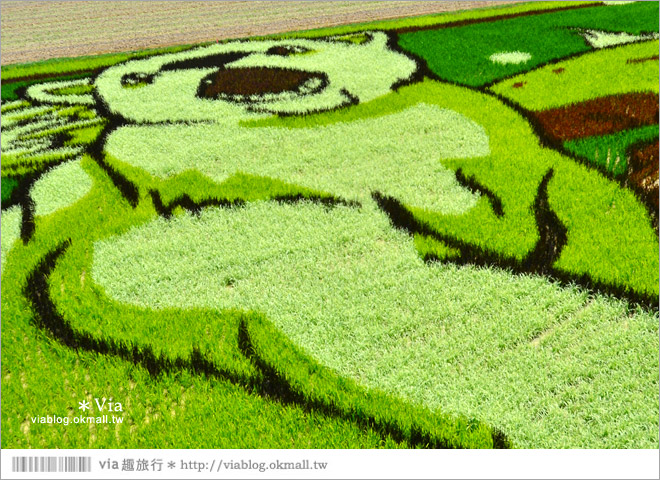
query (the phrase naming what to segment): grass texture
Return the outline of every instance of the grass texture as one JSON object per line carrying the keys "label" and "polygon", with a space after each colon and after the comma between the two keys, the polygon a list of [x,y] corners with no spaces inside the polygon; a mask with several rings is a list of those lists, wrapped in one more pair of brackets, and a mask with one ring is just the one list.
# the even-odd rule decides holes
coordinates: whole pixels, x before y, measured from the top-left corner
{"label": "grass texture", "polygon": [[[530,110],[543,110],[605,96],[635,92],[649,92],[658,93],[658,83],[656,79],[658,71],[657,61],[642,61],[658,55],[658,41],[648,41],[589,52],[572,59],[541,67],[524,74],[514,76],[494,85],[491,90],[513,101]],[[585,76],[589,77],[589,82],[584,81]]]}
{"label": "grass texture", "polygon": [[[658,213],[647,199],[658,169],[627,158],[631,151],[657,138],[657,115],[644,110],[657,94],[658,3],[604,5],[599,2],[538,2],[504,7],[283,34],[265,38],[9,66],[2,69],[2,448],[658,448]],[[105,396],[123,402],[122,424],[64,427],[30,422],[30,416],[52,414],[74,417],[79,400]],[[601,99],[608,99],[588,127],[603,134],[580,134],[559,142],[550,134],[564,125],[548,114],[559,107],[581,115]],[[645,105],[619,104],[646,94]]]}
{"label": "grass texture", "polygon": [[630,147],[640,142],[650,141],[658,138],[658,126],[649,126],[636,129],[626,130],[613,134],[600,136],[596,136],[565,142],[565,147],[572,153],[584,158],[608,172],[617,177],[625,176],[628,170],[628,151]]}
{"label": "grass texture", "polygon": [[[590,47],[579,32],[584,29],[597,29],[611,31],[622,31],[633,35],[658,30],[657,5],[647,2],[636,2],[629,5],[598,6],[545,14],[525,16],[486,23],[473,24],[460,27],[418,31],[400,35],[400,46],[425,59],[430,69],[443,80],[470,86],[483,86],[517,73],[525,72],[539,65],[571,55],[588,51]],[[493,53],[519,51],[529,54],[531,58],[527,62],[502,64],[489,59]]]}
{"label": "grass texture", "polygon": [[[183,215],[168,221],[162,219],[95,245],[92,266],[81,268],[89,272],[92,280],[115,301],[163,311],[176,306],[196,309],[262,311],[281,331],[322,361],[343,374],[392,393],[406,392],[406,396],[425,405],[459,411],[466,400],[461,394],[471,383],[483,396],[468,401],[469,411],[503,423],[505,432],[516,424],[515,445],[523,446],[567,447],[564,429],[580,433],[579,445],[588,445],[601,435],[596,428],[585,428],[584,417],[539,417],[536,410],[517,411],[515,405],[534,388],[555,392],[543,395],[543,401],[556,412],[569,407],[585,416],[596,415],[597,404],[591,404],[583,394],[600,390],[622,398],[627,394],[605,378],[593,379],[599,370],[601,340],[580,341],[570,362],[552,349],[575,341],[576,321],[597,322],[603,327],[617,319],[623,305],[599,298],[593,305],[581,291],[563,290],[538,277],[511,278],[506,272],[471,268],[458,270],[442,264],[424,265],[405,234],[390,230],[387,219],[354,208],[338,206],[330,210],[314,204],[282,205],[272,202],[259,202],[247,207],[204,211],[200,216]],[[205,326],[185,322],[185,332],[171,327],[166,337],[151,340],[155,351],[186,348]],[[574,361],[583,369],[573,388],[583,392],[569,401],[564,398],[571,373],[535,380],[537,368],[559,372]],[[640,315],[633,318],[634,330],[654,331],[654,315]],[[649,337],[631,356],[653,351],[653,338]],[[130,321],[105,330],[106,334],[129,331]],[[213,359],[218,354],[216,345],[200,346]],[[488,381],[480,369],[499,369]],[[130,338],[151,338],[147,333],[131,331]],[[633,387],[651,393],[642,382]],[[78,275],[73,275],[70,286],[78,284]],[[616,424],[613,431],[627,430],[625,426]]]}
{"label": "grass texture", "polygon": [[73,204],[85,195],[91,189],[92,181],[85,171],[82,168],[78,159],[60,165],[46,172],[33,186],[30,193],[32,199],[35,205],[35,216],[47,215]]}

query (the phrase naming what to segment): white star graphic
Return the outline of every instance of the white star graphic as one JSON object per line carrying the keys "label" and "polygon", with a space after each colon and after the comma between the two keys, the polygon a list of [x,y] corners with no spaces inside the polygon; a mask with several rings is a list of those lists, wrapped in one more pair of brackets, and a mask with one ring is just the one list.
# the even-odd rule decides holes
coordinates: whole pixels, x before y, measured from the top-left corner
{"label": "white star graphic", "polygon": [[90,408],[89,402],[87,401],[81,401],[83,402],[79,402],[79,409],[81,409],[84,411]]}

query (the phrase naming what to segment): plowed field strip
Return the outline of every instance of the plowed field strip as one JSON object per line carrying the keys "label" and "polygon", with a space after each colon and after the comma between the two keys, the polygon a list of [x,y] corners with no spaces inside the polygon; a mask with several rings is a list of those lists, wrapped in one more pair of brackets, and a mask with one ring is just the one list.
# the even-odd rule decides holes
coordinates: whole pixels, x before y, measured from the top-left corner
{"label": "plowed field strip", "polygon": [[[486,7],[517,2],[507,1],[476,1],[454,2],[416,1],[365,1],[353,2],[339,1],[237,2],[123,1],[76,1],[58,2],[2,1],[1,38],[2,50],[1,65],[36,61],[51,58],[80,56],[209,41],[331,26],[352,23]],[[111,18],[106,14],[112,10]]]}

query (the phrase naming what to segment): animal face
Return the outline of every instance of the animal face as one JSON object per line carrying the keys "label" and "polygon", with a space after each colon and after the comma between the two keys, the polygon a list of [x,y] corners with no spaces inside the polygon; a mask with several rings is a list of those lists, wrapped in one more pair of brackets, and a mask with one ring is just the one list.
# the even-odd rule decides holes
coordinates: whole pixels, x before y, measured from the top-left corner
{"label": "animal face", "polygon": [[214,122],[219,123],[267,114],[287,115],[323,111],[367,101],[387,93],[393,84],[410,78],[417,69],[415,62],[404,55],[389,48],[387,35],[383,31],[344,37],[333,37],[319,40],[299,39],[242,42],[238,41],[204,47],[185,52],[131,61],[110,68],[98,77],[95,83],[100,96],[112,112],[134,122]]}

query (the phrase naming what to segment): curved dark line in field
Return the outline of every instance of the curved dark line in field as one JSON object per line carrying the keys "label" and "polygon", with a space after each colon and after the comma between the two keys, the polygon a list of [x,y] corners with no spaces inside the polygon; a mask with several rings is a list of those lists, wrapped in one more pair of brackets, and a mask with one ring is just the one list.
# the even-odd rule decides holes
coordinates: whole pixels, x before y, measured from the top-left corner
{"label": "curved dark line in field", "polygon": [[[108,137],[112,131],[124,125],[128,124],[124,118],[119,115],[112,113],[109,107],[101,97],[96,88],[94,88],[92,94],[100,117],[107,119],[107,123],[101,132],[92,144],[88,147],[87,152],[107,175],[121,194],[133,208],[136,208],[140,197],[139,190],[136,184],[131,181],[119,171],[111,166],[106,160],[104,152],[104,146]],[[93,86],[98,76],[102,73],[103,69],[89,81]]]}
{"label": "curved dark line in field", "polygon": [[149,191],[155,209],[159,216],[166,218],[171,218],[174,209],[180,207],[188,211],[193,214],[199,214],[203,208],[214,206],[215,207],[221,207],[225,208],[245,205],[244,201],[240,199],[230,200],[222,198],[211,198],[198,201],[194,201],[189,195],[185,194],[181,195],[165,205],[163,202],[159,191],[154,190]]}
{"label": "curved dark line in field", "polygon": [[[377,419],[372,416],[356,410],[352,412],[351,418],[347,418],[347,413],[337,406],[317,399],[307,399],[300,393],[295,391],[283,375],[279,373],[262,358],[258,355],[250,337],[245,320],[241,320],[238,334],[239,348],[244,356],[251,361],[264,377],[262,396],[266,397],[275,398],[283,404],[303,405],[306,410],[322,412],[326,416],[348,420],[362,427],[376,432],[384,438],[390,437],[397,442],[407,442],[413,447],[420,447],[434,449],[441,449],[454,448],[439,440],[434,440],[431,435],[414,427],[409,435],[394,423]],[[493,449],[511,448],[510,442],[500,430],[492,428]]]}
{"label": "curved dark line in field", "polygon": [[310,195],[304,195],[301,193],[296,194],[278,195],[270,198],[278,203],[294,204],[306,201],[322,205],[328,208],[332,208],[338,206],[344,206],[352,208],[359,208],[362,206],[360,202],[352,200],[345,200],[341,198],[332,196]]}
{"label": "curved dark line in field", "polygon": [[56,80],[57,78],[75,76],[80,76],[80,78],[86,78],[83,76],[89,76],[100,72],[107,67],[99,67],[101,68],[74,70],[70,70],[63,72],[58,72],[39,74],[17,77],[6,80],[2,79],[2,84],[10,84],[25,81],[48,79]]}
{"label": "curved dark line in field", "polygon": [[161,355],[157,356],[150,347],[142,346],[98,338],[86,333],[74,330],[58,311],[49,294],[49,281],[51,273],[55,269],[57,262],[70,246],[70,241],[66,241],[47,254],[29,275],[23,293],[30,303],[35,314],[33,322],[38,328],[47,332],[56,340],[63,345],[74,350],[114,356],[145,368],[153,377],[183,369],[208,376],[248,385],[249,380],[220,369],[204,358],[198,349],[194,348],[188,359],[177,358],[173,361]]}
{"label": "curved dark line in field", "polygon": [[22,211],[20,234],[21,239],[24,245],[27,245],[34,234],[35,230],[35,218],[34,220],[35,206],[30,194],[30,190],[41,174],[41,172],[38,174],[29,176],[16,188],[20,190],[17,192],[18,203]]}
{"label": "curved dark line in field", "polygon": [[474,193],[478,192],[486,198],[487,198],[490,203],[494,213],[500,219],[504,214],[501,199],[496,194],[476,180],[476,178],[472,176],[468,177],[464,174],[462,168],[458,168],[455,173],[456,180],[460,185]]}
{"label": "curved dark line in field", "polygon": [[478,90],[479,92],[493,96],[522,116],[530,124],[542,147],[548,148],[556,151],[562,155],[571,159],[576,163],[585,167],[590,170],[595,171],[607,179],[619,185],[622,189],[626,189],[632,192],[635,197],[645,208],[649,216],[649,223],[655,230],[658,223],[658,213],[653,206],[649,204],[641,191],[628,184],[627,178],[620,176],[616,176],[610,172],[604,170],[586,159],[571,152],[565,148],[562,141],[553,139],[547,135],[540,122],[533,112],[524,108],[518,104],[499,94],[486,90]]}
{"label": "curved dark line in field", "polygon": [[[387,214],[393,226],[414,235],[415,233],[431,237],[444,243],[451,248],[459,250],[461,258],[441,261],[449,261],[461,265],[497,266],[503,268],[519,273],[525,272],[522,267],[522,262],[499,254],[464,241],[453,235],[440,233],[426,223],[419,220],[396,198],[384,195],[379,192],[375,192],[371,195],[381,210]],[[437,260],[431,256],[426,260]]]}
{"label": "curved dark line in field", "polygon": [[[245,205],[246,201],[239,199],[230,200],[225,198],[212,197],[197,201],[193,200],[188,194],[182,194],[166,204],[163,203],[160,191],[151,189],[149,192],[155,209],[159,216],[166,218],[171,218],[174,209],[180,207],[193,214],[198,215],[204,207],[219,207],[223,208],[240,207]],[[330,208],[337,206],[345,206],[355,208],[361,207],[360,203],[356,201],[347,201],[340,198],[328,196],[311,195],[307,196],[300,194],[277,195],[266,199],[280,203],[293,204],[307,201],[325,206],[325,207]]]}
{"label": "curved dark line in field", "polygon": [[550,206],[548,198],[548,184],[554,175],[554,171],[551,167],[543,178],[538,188],[537,194],[534,203],[533,208],[537,230],[539,235],[539,239],[535,247],[528,255],[523,263],[524,267],[534,273],[546,274],[550,273],[556,260],[560,257],[562,251],[567,242],[567,230]]}
{"label": "curved dark line in field", "polygon": [[[499,268],[520,274],[525,273],[533,273],[540,274],[562,286],[569,286],[575,284],[594,292],[625,299],[632,304],[658,312],[658,295],[635,292],[623,286],[596,280],[587,274],[573,274],[558,270],[551,265],[542,263],[544,261],[551,261],[558,253],[557,247],[563,248],[562,224],[551,209],[546,210],[547,193],[540,191],[537,195],[535,203],[542,218],[542,227],[537,226],[540,238],[533,250],[521,261],[479,247],[464,241],[453,235],[439,233],[427,224],[416,219],[412,213],[397,199],[374,192],[373,197],[381,210],[387,214],[393,226],[403,230],[412,235],[416,233],[431,237],[444,243],[451,248],[459,250],[460,257],[439,258],[434,255],[426,255],[423,259],[427,262],[435,261],[452,263],[461,266],[470,265]],[[541,263],[534,264],[531,254],[538,251]],[[546,233],[541,233],[541,228],[545,229]]]}
{"label": "curved dark line in field", "polygon": [[[394,227],[406,229],[410,234],[420,233],[437,239],[460,252],[460,258],[438,258],[432,255],[426,255],[425,261],[451,262],[460,265],[468,264],[486,266],[495,266],[511,270],[517,273],[529,273],[530,270],[522,268],[522,262],[498,254],[464,242],[455,237],[436,233],[430,226],[417,221],[413,216],[397,199],[375,192],[374,198],[382,210],[387,213]],[[527,72],[516,73],[479,87],[471,86],[442,78],[430,69],[425,59],[412,55],[430,80],[468,89],[495,98],[520,115],[532,128],[542,147],[554,150],[562,155],[616,183],[622,188],[630,190],[649,213],[649,224],[657,233],[659,212],[645,200],[644,192],[630,186],[627,180],[606,172],[587,160],[574,154],[566,149],[561,141],[555,141],[547,135],[532,111],[526,109],[519,104],[489,89],[492,84]],[[589,274],[570,274],[551,267],[539,270],[537,266],[533,273],[545,271],[544,275],[564,286],[574,283],[592,291],[625,299],[630,302],[656,311],[660,309],[658,295],[635,292],[626,287],[593,279]],[[545,227],[547,237],[553,237],[558,240],[567,233],[553,230],[562,224],[551,220]],[[534,70],[593,52],[592,49],[537,65]],[[641,40],[633,43],[642,43],[649,40]],[[615,48],[619,45],[604,48]]]}
{"label": "curved dark line in field", "polygon": [[[596,171],[609,180],[615,182],[622,188],[630,190],[641,204],[644,205],[649,215],[649,223],[658,232],[659,214],[651,203],[647,201],[644,192],[628,184],[626,179],[606,171],[586,159],[575,154],[566,149],[562,141],[552,139],[544,130],[534,112],[525,108],[518,103],[489,89],[500,82],[537,70],[546,66],[553,65],[592,53],[596,50],[592,48],[588,50],[578,52],[559,58],[553,59],[537,65],[532,69],[498,78],[480,86],[467,85],[453,80],[445,79],[431,70],[428,66],[428,62],[421,57],[405,50],[398,45],[396,50],[415,60],[420,66],[419,70],[429,79],[451,85],[464,88],[496,98],[506,106],[512,109],[526,120],[532,128],[542,147],[554,150],[567,157],[590,170]],[[600,48],[599,51],[621,47],[621,45],[614,45]],[[630,45],[653,41],[647,39],[628,43]]]}
{"label": "curved dark line in field", "polygon": [[110,120],[96,140],[90,145],[87,151],[90,156],[97,164],[108,176],[120,193],[133,208],[136,208],[139,201],[139,190],[137,186],[125,176],[106,161],[103,149],[106,139],[112,131],[121,124],[115,119]]}
{"label": "curved dark line in field", "polygon": [[[2,205],[2,210],[10,207],[16,205],[20,206],[22,212],[20,234],[21,239],[26,246],[35,233],[35,207],[34,202],[31,197],[30,192],[35,183],[46,173],[50,170],[74,158],[71,154],[67,154],[62,158],[44,162],[18,161],[13,166],[23,166],[27,168],[33,168],[35,169],[24,174],[10,174],[5,178],[14,178],[18,181],[18,185],[13,190],[8,202]],[[53,133],[49,148],[55,149],[63,147],[66,141],[72,137],[69,131]],[[31,119],[27,119],[24,124],[30,123]]]}
{"label": "curved dark line in field", "polygon": [[395,92],[399,90],[400,88],[420,82],[427,76],[432,73],[429,69],[427,63],[419,56],[411,52],[404,50],[399,44],[399,35],[394,31],[387,31],[386,34],[388,38],[387,46],[391,51],[396,52],[407,57],[415,63],[416,67],[415,71],[407,78],[399,80],[391,86],[391,90]]}
{"label": "curved dark line in field", "polygon": [[[75,351],[113,356],[137,366],[145,368],[153,378],[185,369],[195,374],[226,381],[257,394],[265,400],[277,401],[283,405],[299,407],[306,412],[319,411],[326,415],[372,430],[384,439],[390,437],[398,442],[408,442],[412,448],[449,448],[444,444],[434,441],[428,433],[414,430],[409,436],[394,424],[381,422],[370,416],[350,416],[332,404],[306,399],[292,388],[291,384],[257,355],[250,338],[245,320],[241,319],[237,335],[240,352],[255,366],[262,378],[258,379],[245,377],[219,368],[194,347],[188,359],[178,357],[174,360],[155,354],[151,347],[98,338],[86,333],[75,330],[58,311],[49,293],[49,279],[59,260],[69,248],[71,241],[67,240],[45,255],[28,276],[23,293],[31,305],[34,315],[32,322],[38,329],[44,331],[61,344]],[[492,427],[493,448],[510,448],[511,444],[503,432]]]}

